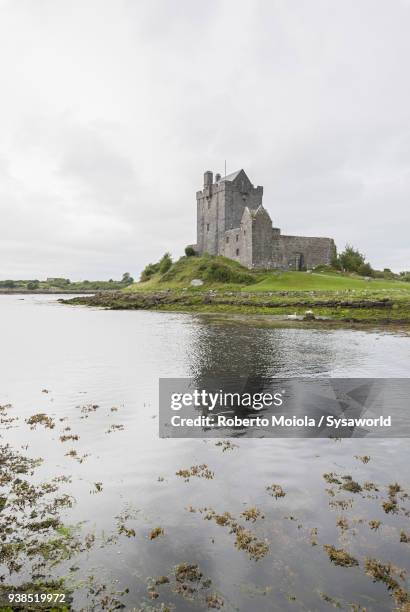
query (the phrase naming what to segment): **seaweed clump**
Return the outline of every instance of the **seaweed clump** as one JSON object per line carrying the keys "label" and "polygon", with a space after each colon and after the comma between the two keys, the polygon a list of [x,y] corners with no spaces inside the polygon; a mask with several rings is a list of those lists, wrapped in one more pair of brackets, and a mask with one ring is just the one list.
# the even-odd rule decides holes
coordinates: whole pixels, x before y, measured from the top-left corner
{"label": "seaweed clump", "polygon": [[337,549],[332,545],[324,545],[324,548],[328,555],[331,562],[338,566],[349,567],[358,566],[359,564],[357,560],[343,549]]}
{"label": "seaweed clump", "polygon": [[[266,556],[269,551],[269,546],[267,542],[258,538],[254,533],[238,523],[238,522],[229,512],[225,512],[222,514],[218,514],[211,508],[205,508],[200,510],[200,512],[206,512],[204,519],[207,520],[214,520],[218,526],[222,526],[229,527],[230,533],[235,535],[235,546],[238,550],[242,550],[246,551],[250,559],[257,561]],[[256,515],[259,511],[256,509]]]}
{"label": "seaweed clump", "polygon": [[365,563],[365,570],[368,575],[372,577],[374,582],[380,582],[384,583],[389,591],[392,591],[392,595],[397,604],[404,605],[407,607],[402,610],[408,610],[407,605],[410,604],[410,594],[402,589],[397,579],[405,580],[405,571],[389,563],[384,564],[373,558],[366,558]]}
{"label": "seaweed clump", "polygon": [[37,425],[41,425],[47,428],[52,429],[55,427],[55,423],[53,419],[44,413],[40,413],[33,415],[24,421],[30,426],[31,429],[35,429]]}
{"label": "seaweed clump", "polygon": [[165,533],[163,528],[161,527],[157,527],[153,529],[152,529],[149,535],[149,539],[152,540],[156,539],[157,538]]}
{"label": "seaweed clump", "polygon": [[407,495],[403,492],[401,487],[398,483],[394,483],[389,485],[388,490],[388,500],[382,503],[383,510],[387,513],[396,513],[399,511],[398,500],[398,494],[402,492],[402,497],[407,497]]}
{"label": "seaweed clump", "polygon": [[341,477],[345,482],[342,484],[341,489],[354,493],[358,493],[362,491],[362,486],[358,483],[352,479],[353,478],[349,475]]}
{"label": "seaweed clump", "polygon": [[401,530],[400,535],[400,542],[403,543],[410,543],[410,535],[408,534],[403,530]]}
{"label": "seaweed clump", "polygon": [[242,512],[241,515],[247,520],[245,521],[250,521],[254,522],[259,518],[264,518],[264,516],[261,511],[257,508],[255,507],[251,507]]}
{"label": "seaweed clump", "polygon": [[273,497],[276,499],[280,498],[285,496],[286,494],[282,487],[277,484],[273,484],[266,487],[266,491]]}
{"label": "seaweed clump", "polygon": [[187,469],[182,469],[175,473],[178,476],[184,478],[185,482],[189,482],[191,477],[195,477],[209,479],[214,479],[214,472],[211,471],[205,463],[200,465],[194,465]]}

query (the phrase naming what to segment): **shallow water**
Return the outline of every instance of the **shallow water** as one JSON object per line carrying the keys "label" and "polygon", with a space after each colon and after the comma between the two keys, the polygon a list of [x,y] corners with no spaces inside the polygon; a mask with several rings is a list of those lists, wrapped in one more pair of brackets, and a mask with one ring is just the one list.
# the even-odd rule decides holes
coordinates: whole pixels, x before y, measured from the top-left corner
{"label": "shallow water", "polygon": [[[198,563],[204,575],[212,580],[211,591],[220,593],[226,610],[324,610],[330,607],[321,592],[338,600],[345,610],[352,602],[370,610],[392,610],[396,606],[384,583],[374,583],[362,567],[367,556],[405,568],[408,564],[409,544],[399,542],[401,528],[409,532],[409,518],[402,513],[386,515],[381,506],[389,484],[397,481],[409,492],[409,440],[321,440],[249,439],[233,440],[238,446],[223,453],[216,440],[160,440],[157,433],[158,377],[255,376],[409,377],[410,338],[391,333],[344,330],[271,329],[225,323],[196,315],[134,311],[106,311],[60,305],[56,296],[31,296],[0,296],[0,404],[11,403],[19,425],[3,432],[3,439],[18,447],[27,443],[29,455],[46,459],[38,472],[42,478],[63,474],[74,476],[69,489],[77,503],[63,515],[67,525],[85,521],[81,529],[95,532],[98,544],[74,563],[82,577],[91,572],[114,589],[130,589],[121,599],[128,609],[171,603],[179,610],[201,609],[201,592],[192,602],[172,592],[168,585],[157,587],[161,597],[151,602],[147,595],[147,578],[172,573],[172,567],[181,562]],[[228,511],[269,546],[268,554],[257,562],[235,547],[235,535],[198,512],[186,511],[191,506],[196,509],[212,506],[218,514]],[[357,482],[371,481],[380,485],[378,495],[342,494],[353,501],[351,509],[330,508],[329,484],[322,477],[327,473],[350,474]],[[101,537],[117,531],[117,516],[127,508],[135,517],[126,522],[135,529],[135,537],[122,537],[101,547]],[[336,567],[322,548],[327,543],[348,550],[361,564],[357,567]],[[206,464],[215,473],[214,479],[192,478],[187,483],[175,473],[196,464]],[[42,411],[57,421],[54,430],[38,427],[33,431],[24,425],[24,419]],[[265,516],[252,524],[239,515],[252,505],[259,507]],[[287,495],[275,500],[265,489],[272,483],[280,484]],[[58,439],[68,424],[80,440],[63,443]],[[64,454],[71,448],[88,455],[81,463]],[[335,524],[340,515],[348,518],[349,530],[343,532]],[[76,610],[87,604],[81,588],[74,599]],[[147,535],[159,525],[165,534],[151,541]],[[80,407],[89,404],[99,405],[85,419]],[[371,518],[384,522],[376,533],[367,524]],[[311,529],[318,528],[317,545],[312,546]],[[365,465],[354,455],[370,455],[370,461]],[[103,482],[102,492],[95,493],[95,482]],[[124,427],[106,433],[113,424]]]}

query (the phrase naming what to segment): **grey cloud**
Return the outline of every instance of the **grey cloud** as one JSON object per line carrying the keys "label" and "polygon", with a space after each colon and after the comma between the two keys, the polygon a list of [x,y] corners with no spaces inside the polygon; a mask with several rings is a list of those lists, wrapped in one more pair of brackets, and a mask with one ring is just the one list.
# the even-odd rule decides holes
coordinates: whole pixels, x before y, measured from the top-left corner
{"label": "grey cloud", "polygon": [[211,0],[205,3],[169,0],[56,2],[27,0],[19,3],[5,2],[0,7],[0,35],[5,50],[0,59],[0,71],[7,96],[2,97],[0,157],[0,277],[55,275],[109,278],[128,270],[136,275],[147,262],[158,259],[165,250],[179,256],[186,244],[195,240],[195,191],[201,186],[203,170],[223,171],[224,158],[230,171],[244,166],[253,182],[265,186],[265,202],[275,223],[286,232],[334,236],[339,247],[350,241],[364,251],[375,266],[410,269],[408,238],[410,186],[410,85],[408,78],[410,2],[371,0],[330,3],[326,0],[304,2]]}

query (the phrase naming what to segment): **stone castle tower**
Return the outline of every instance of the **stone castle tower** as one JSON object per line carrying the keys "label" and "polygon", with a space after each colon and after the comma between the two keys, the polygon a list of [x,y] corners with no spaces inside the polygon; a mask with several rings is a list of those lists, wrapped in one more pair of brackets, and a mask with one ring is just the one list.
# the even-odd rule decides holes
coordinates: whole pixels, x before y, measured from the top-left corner
{"label": "stone castle tower", "polygon": [[271,269],[309,269],[322,264],[330,264],[332,256],[336,250],[333,239],[282,235],[279,228],[274,228],[269,214],[262,204],[263,186],[253,187],[243,168],[222,178],[220,174],[215,174],[215,182],[211,171],[204,172],[204,188],[196,193],[197,205],[197,243],[194,247],[198,254],[208,253],[215,255],[223,255],[239,262],[248,268]]}

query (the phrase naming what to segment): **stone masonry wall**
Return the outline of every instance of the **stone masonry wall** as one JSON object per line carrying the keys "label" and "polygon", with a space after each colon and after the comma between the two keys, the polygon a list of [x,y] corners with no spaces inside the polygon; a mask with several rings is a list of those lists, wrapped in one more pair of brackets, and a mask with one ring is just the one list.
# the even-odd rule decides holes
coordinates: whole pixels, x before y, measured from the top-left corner
{"label": "stone masonry wall", "polygon": [[294,263],[297,255],[303,255],[302,264],[305,268],[310,269],[316,266],[331,263],[331,259],[336,247],[333,239],[318,237],[306,237],[281,235],[279,238],[279,250],[282,259],[281,266],[285,269],[290,269],[294,268]]}
{"label": "stone masonry wall", "polygon": [[261,207],[256,210],[251,212],[252,216],[252,268],[269,269],[273,267],[272,233],[272,222],[270,217],[266,210]]}

